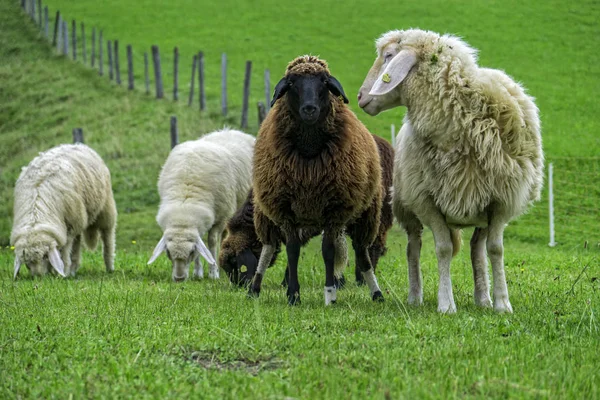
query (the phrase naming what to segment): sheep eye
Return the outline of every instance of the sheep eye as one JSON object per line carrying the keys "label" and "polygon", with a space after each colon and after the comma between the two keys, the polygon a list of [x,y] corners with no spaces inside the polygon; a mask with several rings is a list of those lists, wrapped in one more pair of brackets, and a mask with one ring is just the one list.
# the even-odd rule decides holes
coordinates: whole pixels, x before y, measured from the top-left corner
{"label": "sheep eye", "polygon": [[391,61],[390,60],[392,57],[392,55],[393,54],[389,53],[384,56],[385,62]]}

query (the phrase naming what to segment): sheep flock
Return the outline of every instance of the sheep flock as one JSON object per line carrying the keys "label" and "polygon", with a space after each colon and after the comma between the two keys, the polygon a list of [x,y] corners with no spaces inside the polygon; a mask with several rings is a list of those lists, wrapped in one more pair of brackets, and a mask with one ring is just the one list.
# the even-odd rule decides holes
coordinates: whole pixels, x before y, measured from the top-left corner
{"label": "sheep flock", "polygon": [[[311,238],[319,237],[325,274],[324,285],[325,306],[336,303],[348,261],[348,236],[354,253],[356,282],[365,284],[373,301],[385,300],[375,272],[380,257],[385,257],[387,233],[395,218],[407,234],[408,303],[415,306],[423,305],[423,286],[420,265],[421,238],[424,226],[432,230],[438,266],[438,312],[456,313],[450,270],[452,259],[460,251],[462,231],[473,228],[470,244],[475,304],[502,312],[512,312],[504,269],[503,232],[507,224],[527,211],[540,196],[543,182],[543,156],[538,108],[522,86],[502,71],[478,66],[477,51],[458,37],[416,29],[388,31],[375,41],[376,58],[358,93],[358,106],[370,116],[398,107],[407,108],[402,127],[393,146],[371,133],[347,105],[351,101],[324,59],[306,54],[291,60],[275,88],[269,112],[256,137],[227,127],[173,147],[157,180],[160,199],[156,220],[163,233],[147,263],[152,263],[164,252],[171,262],[173,282],[187,280],[191,263],[195,278],[203,278],[203,264],[208,264],[210,278],[219,279],[221,268],[234,285],[245,287],[250,298],[259,296],[266,270],[273,265],[284,243],[288,264],[281,284],[287,287],[287,304],[300,305],[299,259],[302,248]],[[14,276],[16,280],[23,264],[34,277],[51,272],[65,277],[74,276],[81,265],[81,244],[93,250],[101,240],[106,271],[113,272],[117,215],[109,169],[99,155],[85,144],[59,145],[40,154],[23,169],[14,187],[14,218],[10,242],[15,247]],[[491,295],[487,258],[491,263],[493,286]],[[387,273],[401,273],[397,265]]]}

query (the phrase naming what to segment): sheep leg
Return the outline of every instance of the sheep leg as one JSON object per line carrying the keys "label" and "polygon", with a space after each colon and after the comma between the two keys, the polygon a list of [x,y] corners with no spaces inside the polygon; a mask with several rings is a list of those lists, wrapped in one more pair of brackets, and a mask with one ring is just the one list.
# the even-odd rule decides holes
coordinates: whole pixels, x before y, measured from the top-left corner
{"label": "sheep leg", "polygon": [[330,233],[332,232],[328,232],[323,235],[322,246],[322,254],[325,265],[326,275],[324,293],[326,306],[335,303],[337,299],[336,288],[334,284],[334,267],[336,252],[334,241],[335,236]]}
{"label": "sheep leg", "polygon": [[362,286],[365,284],[363,275],[358,264],[356,264],[355,269],[355,275],[356,283],[358,286]]}
{"label": "sheep leg", "polygon": [[204,278],[204,274],[203,267],[201,261],[200,256],[197,256],[194,261],[194,277],[198,279],[202,279]]}
{"label": "sheep leg", "polygon": [[260,293],[261,288],[262,280],[271,261],[276,249],[277,248],[273,245],[264,244],[262,249],[261,254],[256,272],[249,287],[248,294],[249,297],[258,297]]}
{"label": "sheep leg", "polygon": [[507,220],[498,215],[492,214],[491,220],[488,228],[487,247],[487,251],[491,261],[493,276],[494,310],[498,312],[505,312],[512,313],[512,308],[509,299],[504,268],[503,251],[503,232]]}
{"label": "sheep leg", "polygon": [[372,267],[367,247],[355,247],[355,255],[357,266],[362,272],[365,281],[370,290],[371,295],[373,301],[384,301],[384,298],[380,289]]}
{"label": "sheep leg", "polygon": [[114,265],[115,243],[115,227],[113,227],[101,230],[101,235],[103,243],[103,256],[106,269],[107,272],[114,272]]}
{"label": "sheep leg", "polygon": [[[217,250],[220,244],[220,239],[223,231],[223,227],[215,225],[209,230],[208,239],[208,247],[215,260],[219,259],[218,258]],[[219,279],[219,267],[215,262],[214,266],[212,263],[209,267],[209,278],[214,279]]]}
{"label": "sheep leg", "polygon": [[286,269],[285,270],[283,279],[281,283],[281,286],[287,288],[289,283],[289,265],[286,265]]}
{"label": "sheep leg", "polygon": [[300,298],[300,287],[298,279],[298,262],[300,254],[301,244],[300,240],[297,238],[288,238],[286,245],[286,250],[288,258],[289,274],[289,283],[287,291],[288,301],[288,305],[298,305],[301,303]]}
{"label": "sheep leg", "polygon": [[408,267],[409,292],[408,299],[408,303],[412,305],[423,305],[423,295],[422,278],[420,268],[420,252],[422,245],[422,224],[419,229],[407,229],[407,234],[408,240],[406,252]]}
{"label": "sheep leg", "polygon": [[483,307],[492,307],[492,303],[489,292],[489,281],[487,265],[486,246],[486,241],[488,233],[487,228],[475,228],[470,242],[472,269],[473,269],[474,287],[474,300],[476,305]]}
{"label": "sheep leg", "polygon": [[74,240],[71,253],[71,272],[73,276],[76,272],[77,272],[80,267],[81,251],[81,247],[82,235],[77,235]]}

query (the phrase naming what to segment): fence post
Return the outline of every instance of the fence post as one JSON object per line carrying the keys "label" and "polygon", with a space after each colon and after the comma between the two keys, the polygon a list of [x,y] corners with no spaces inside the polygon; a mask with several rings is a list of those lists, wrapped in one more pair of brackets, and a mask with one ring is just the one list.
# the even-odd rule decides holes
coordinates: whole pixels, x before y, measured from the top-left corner
{"label": "fence post", "polygon": [[163,90],[162,76],[160,64],[160,60],[159,49],[157,45],[152,45],[152,50],[154,69],[155,74],[156,92],[156,99],[160,99],[164,97]]}
{"label": "fence post", "polygon": [[30,15],[31,19],[34,21],[35,24],[36,5],[35,0],[31,0],[30,5]]}
{"label": "fence post", "polygon": [[62,20],[62,24],[63,44],[63,53],[64,55],[68,55],[69,51],[68,34],[67,24],[65,20]]}
{"label": "fence post", "polygon": [[226,53],[222,53],[221,64],[221,73],[222,77],[221,88],[221,101],[222,115],[225,116],[227,115],[227,80],[226,76],[227,70],[227,58]]}
{"label": "fence post", "polygon": [[42,5],[41,0],[38,0],[38,8],[37,6],[38,12],[38,16],[39,22],[38,20],[40,30],[42,30],[43,25],[42,14]]}
{"label": "fence post", "polygon": [[91,52],[91,67],[93,68],[95,64],[95,60],[96,54],[95,50],[96,42],[96,29],[94,26],[92,29]]}
{"label": "fence post", "polygon": [[60,11],[57,11],[56,14],[54,28],[54,33],[52,42],[52,46],[56,46],[57,44],[57,36],[59,27],[60,19]]}
{"label": "fence post", "polygon": [[44,33],[46,38],[50,37],[49,36],[49,13],[48,8],[46,5],[44,8]]}
{"label": "fence post", "polygon": [[150,94],[149,77],[149,70],[148,53],[146,52],[144,52],[144,62],[145,80],[146,94]]}
{"label": "fence post", "polygon": [[270,109],[271,94],[270,91],[270,70],[266,69],[264,73],[265,94],[265,106],[264,104],[267,113]]}
{"label": "fence post", "polygon": [[134,87],[134,81],[133,60],[132,47],[131,45],[127,45],[127,52],[128,74],[128,89],[133,91]]}
{"label": "fence post", "polygon": [[548,171],[548,184],[549,206],[549,222],[550,236],[549,247],[555,247],[556,245],[555,239],[554,218],[554,208],[553,203],[554,199],[553,192],[553,164],[549,162]]}
{"label": "fence post", "polygon": [[72,38],[72,52],[73,60],[76,60],[77,56],[77,52],[76,33],[76,21],[72,19],[71,40]]}
{"label": "fence post", "polygon": [[104,66],[103,59],[103,32],[104,31],[100,30],[99,35],[98,45],[99,61],[99,75],[102,76],[103,74],[103,64]]}
{"label": "fence post", "polygon": [[58,21],[58,34],[56,44],[56,49],[57,53],[61,54],[61,47],[63,39],[62,28],[63,24],[62,23],[62,17],[59,16]]}
{"label": "fence post", "polygon": [[391,141],[392,147],[395,147],[395,125],[393,124],[391,124]]}
{"label": "fence post", "polygon": [[263,102],[259,102],[257,103],[258,111],[258,121],[259,127],[260,127],[266,116],[266,108],[264,103]]}
{"label": "fence post", "polygon": [[171,116],[170,121],[170,127],[171,145],[171,149],[173,149],[179,142],[178,137],[178,133],[177,120],[176,116]]}
{"label": "fence post", "polygon": [[192,70],[191,80],[190,87],[190,92],[189,97],[188,106],[191,106],[193,101],[194,91],[195,72],[196,68],[197,60],[197,55],[194,55],[193,59]]}
{"label": "fence post", "polygon": [[114,66],[115,70],[116,82],[117,84],[121,85],[120,70],[119,55],[119,51],[118,40],[114,40]]}
{"label": "fence post", "polygon": [[76,128],[72,130],[73,139],[73,143],[84,143],[83,132],[82,128]]}
{"label": "fence post", "polygon": [[26,1],[27,0],[21,0],[21,7],[22,7],[25,12],[26,10],[26,6],[27,8]]}
{"label": "fence post", "polygon": [[252,61],[246,61],[245,76],[244,81],[243,104],[241,122],[241,129],[247,129],[248,125],[248,109],[250,86],[250,81]]}
{"label": "fence post", "polygon": [[174,101],[178,101],[178,72],[179,56],[179,52],[178,47],[174,47],[174,78],[173,95],[173,99]]}
{"label": "fence post", "polygon": [[199,79],[199,102],[200,110],[204,110],[206,107],[205,91],[204,82],[204,55],[201,50],[198,54]]}
{"label": "fence post", "polygon": [[110,40],[108,40],[107,43],[107,50],[109,69],[109,79],[112,80],[114,79],[113,64],[112,44]]}
{"label": "fence post", "polygon": [[82,40],[82,51],[83,63],[85,64],[87,61],[86,46],[85,27],[83,22],[81,22],[81,27],[80,25]]}

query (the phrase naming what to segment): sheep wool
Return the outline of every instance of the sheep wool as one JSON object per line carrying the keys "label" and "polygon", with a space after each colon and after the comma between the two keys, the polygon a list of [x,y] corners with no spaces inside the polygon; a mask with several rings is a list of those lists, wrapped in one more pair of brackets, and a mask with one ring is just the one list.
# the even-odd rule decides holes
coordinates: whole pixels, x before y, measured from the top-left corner
{"label": "sheep wool", "polygon": [[33,275],[42,275],[49,270],[48,260],[57,273],[64,275],[75,275],[80,265],[80,248],[82,239],[89,248],[94,249],[100,236],[103,242],[104,261],[107,271],[112,271],[114,267],[115,235],[117,213],[112,191],[110,172],[100,156],[89,147],[83,144],[58,146],[42,153],[23,169],[15,185],[14,198],[14,219],[10,242],[15,246],[15,278],[22,263],[25,263]]}

